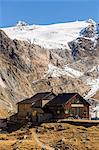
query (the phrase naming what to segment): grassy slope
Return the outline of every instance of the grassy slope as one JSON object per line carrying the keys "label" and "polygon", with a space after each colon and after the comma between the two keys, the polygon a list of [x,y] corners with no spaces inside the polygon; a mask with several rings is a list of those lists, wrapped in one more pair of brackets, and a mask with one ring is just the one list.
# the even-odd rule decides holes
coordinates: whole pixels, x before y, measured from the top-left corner
{"label": "grassy slope", "polygon": [[13,150],[18,148],[20,150],[41,150],[43,144],[44,146],[45,144],[46,149],[52,149],[51,147],[55,148],[57,146],[61,145],[61,146],[60,150],[63,150],[65,145],[66,146],[70,148],[72,149],[70,150],[98,150],[99,148],[99,142],[98,144],[99,138],[99,128],[97,125],[95,128],[95,126],[88,128],[87,128],[80,126],[75,126],[62,123],[52,123],[48,124],[43,124],[40,126],[35,128],[27,129],[21,129],[15,132],[13,132],[9,134],[4,134],[0,135],[0,150],[5,150],[9,149]]}

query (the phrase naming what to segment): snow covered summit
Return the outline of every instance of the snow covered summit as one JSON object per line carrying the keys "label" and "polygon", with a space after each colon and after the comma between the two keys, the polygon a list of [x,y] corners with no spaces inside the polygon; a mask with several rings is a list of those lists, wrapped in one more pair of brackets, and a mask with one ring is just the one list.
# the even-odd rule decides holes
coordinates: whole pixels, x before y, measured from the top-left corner
{"label": "snow covered summit", "polygon": [[4,30],[7,35],[12,39],[25,40],[38,45],[47,49],[64,49],[69,48],[67,43],[75,39],[80,36],[80,31],[85,28],[89,26],[91,24],[93,24],[93,21],[88,20],[86,21],[79,21],[73,22],[63,23],[48,25],[28,25],[24,22],[22,22],[20,21],[17,26],[13,27],[5,28],[1,29]]}

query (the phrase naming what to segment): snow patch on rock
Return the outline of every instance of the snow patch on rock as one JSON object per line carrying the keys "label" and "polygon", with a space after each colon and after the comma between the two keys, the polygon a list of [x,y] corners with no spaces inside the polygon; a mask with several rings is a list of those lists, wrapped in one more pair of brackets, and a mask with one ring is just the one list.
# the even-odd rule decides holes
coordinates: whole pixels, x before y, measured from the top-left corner
{"label": "snow patch on rock", "polygon": [[74,69],[71,68],[67,66],[63,67],[65,68],[60,68],[53,65],[54,64],[49,64],[48,67],[48,73],[46,73],[50,76],[54,77],[58,77],[66,75],[71,77],[74,78],[78,78],[83,75],[83,73]]}
{"label": "snow patch on rock", "polygon": [[88,78],[86,81],[87,85],[88,85],[92,88],[91,89],[85,97],[86,98],[88,99],[89,98],[93,96],[99,89],[99,78],[95,79]]}

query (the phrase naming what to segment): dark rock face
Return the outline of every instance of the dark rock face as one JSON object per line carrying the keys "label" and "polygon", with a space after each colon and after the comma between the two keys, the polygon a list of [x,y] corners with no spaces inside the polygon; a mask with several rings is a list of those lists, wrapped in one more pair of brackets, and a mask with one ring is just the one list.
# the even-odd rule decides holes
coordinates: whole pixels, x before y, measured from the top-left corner
{"label": "dark rock face", "polygon": [[87,27],[81,30],[80,35],[81,36],[90,38],[94,37],[96,32],[96,28],[94,24],[92,24]]}
{"label": "dark rock face", "polygon": [[29,69],[27,65],[26,65],[24,60],[21,59],[20,55],[18,55],[18,52],[17,47],[19,44],[20,43],[16,40],[17,41],[14,41],[9,38],[8,37],[4,32],[4,31],[1,30],[0,33],[0,54],[2,54],[13,63],[13,65],[19,68],[20,69],[24,70],[25,71],[29,71]]}
{"label": "dark rock face", "polygon": [[[31,72],[34,68],[34,66],[37,64],[32,62],[37,61],[37,56],[39,61],[43,59],[43,57],[46,57],[45,64],[47,60],[48,62],[48,56],[47,51],[46,51],[42,49],[41,50],[39,46],[35,46],[26,42],[22,41],[15,40],[11,40],[4,32],[4,31],[1,30],[0,33],[0,53],[7,58],[5,59],[9,59],[10,62],[15,66],[21,70],[27,72],[27,73]],[[41,65],[40,63],[39,65]]]}
{"label": "dark rock face", "polygon": [[99,42],[98,40],[99,34],[98,36],[98,31],[97,24],[92,20],[90,19],[86,22],[90,23],[90,25],[80,31],[80,37],[79,37],[76,39],[68,43],[69,46],[72,52],[72,57],[73,55],[74,60],[78,60],[79,58],[80,57],[88,55],[91,56],[89,55],[93,53],[93,55],[97,53],[96,51],[98,50],[98,46]]}
{"label": "dark rock face", "polygon": [[[26,97],[28,97],[32,96],[34,92],[32,88],[32,82],[33,80],[41,78],[47,70],[48,62],[48,55],[47,51],[44,50],[39,47],[40,46],[30,45],[29,43],[16,40],[12,40],[3,32],[5,31],[0,30],[0,83],[0,106],[5,109],[10,110],[15,110],[16,105],[15,104],[20,100]],[[43,62],[44,60],[44,64]]]}
{"label": "dark rock face", "polygon": [[91,23],[89,26],[81,30],[80,35],[81,36],[76,39],[68,43],[69,46],[71,50],[73,58],[75,59],[73,60],[78,60],[80,56],[81,57],[85,56],[89,55],[89,57],[92,53],[93,55],[97,54],[98,49],[99,45],[99,41],[98,38],[99,40],[99,35],[97,31],[96,25]]}
{"label": "dark rock face", "polygon": [[77,38],[77,39],[73,41],[68,43],[68,44],[72,51],[72,55],[74,59],[74,60],[79,59],[79,56],[84,56],[89,54],[90,56],[90,54],[95,52],[96,48],[93,41],[89,40],[91,39],[86,39],[82,37],[81,37]]}
{"label": "dark rock face", "polygon": [[[82,30],[81,33],[82,33],[81,36],[74,40],[68,43],[69,46],[71,50],[71,54],[73,58],[73,59],[75,62],[75,64],[72,63],[71,66],[72,67],[79,70],[84,72],[84,75],[88,76],[89,78],[91,77],[98,78],[99,74],[98,68],[99,64],[99,35],[97,27],[96,29],[96,24],[91,20],[90,19],[91,26],[89,26]],[[90,72],[90,71],[93,67],[94,68],[93,71]]]}

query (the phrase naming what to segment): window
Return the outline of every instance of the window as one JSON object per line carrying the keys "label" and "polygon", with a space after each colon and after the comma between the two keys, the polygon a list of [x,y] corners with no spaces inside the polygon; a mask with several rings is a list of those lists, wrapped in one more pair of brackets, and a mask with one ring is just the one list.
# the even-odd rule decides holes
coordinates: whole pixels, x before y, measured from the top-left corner
{"label": "window", "polygon": [[76,103],[79,103],[79,99],[77,99]]}
{"label": "window", "polygon": [[69,114],[69,111],[67,110],[65,110],[65,114]]}
{"label": "window", "polygon": [[60,114],[60,112],[61,111],[57,110],[57,114]]}
{"label": "window", "polygon": [[74,99],[72,103],[76,104],[74,103],[80,103],[79,99]]}
{"label": "window", "polygon": [[72,109],[69,109],[69,114],[72,115],[73,113]]}

